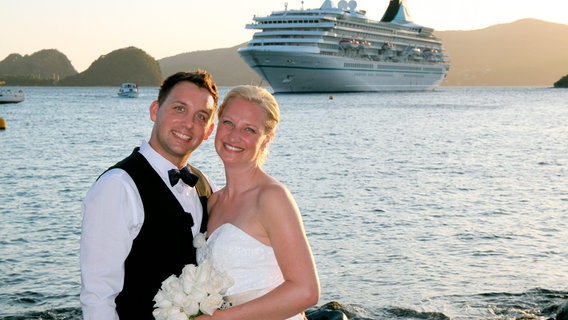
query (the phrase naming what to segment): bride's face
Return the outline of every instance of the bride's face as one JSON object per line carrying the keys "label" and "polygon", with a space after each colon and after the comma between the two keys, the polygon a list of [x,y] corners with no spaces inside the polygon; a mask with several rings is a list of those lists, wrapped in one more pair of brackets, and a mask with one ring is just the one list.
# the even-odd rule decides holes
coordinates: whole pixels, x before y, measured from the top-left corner
{"label": "bride's face", "polygon": [[230,164],[258,163],[258,160],[261,155],[263,150],[271,140],[271,135],[267,135],[265,129],[266,113],[257,103],[241,98],[235,98],[226,106],[222,116],[219,119],[215,139],[215,147],[218,154],[221,158],[226,166]]}

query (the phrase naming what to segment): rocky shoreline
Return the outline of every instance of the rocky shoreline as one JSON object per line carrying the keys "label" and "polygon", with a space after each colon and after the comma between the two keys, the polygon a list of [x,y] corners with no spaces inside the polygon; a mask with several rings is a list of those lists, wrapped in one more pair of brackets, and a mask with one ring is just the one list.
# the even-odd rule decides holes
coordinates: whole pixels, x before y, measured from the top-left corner
{"label": "rocky shoreline", "polygon": [[[308,309],[306,313],[308,320],[376,320],[369,318],[364,318],[355,310],[351,307],[348,307],[336,301],[331,301],[321,306]],[[452,319],[440,312],[430,312],[426,315],[423,312],[421,315],[411,314],[406,310],[404,315],[399,313],[397,316],[402,316],[410,318],[422,318],[425,316],[430,320],[448,320]],[[568,300],[558,306],[557,312],[555,318],[549,318],[549,320],[568,320]],[[517,318],[517,320],[526,319],[524,318]]]}
{"label": "rocky shoreline", "polygon": [[557,88],[568,88],[568,74],[561,78],[561,79],[554,83],[554,87]]}

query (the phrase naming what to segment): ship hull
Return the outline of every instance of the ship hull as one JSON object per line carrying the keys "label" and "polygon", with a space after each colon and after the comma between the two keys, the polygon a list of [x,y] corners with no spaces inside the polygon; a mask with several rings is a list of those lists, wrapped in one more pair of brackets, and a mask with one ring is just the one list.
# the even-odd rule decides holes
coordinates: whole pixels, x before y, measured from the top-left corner
{"label": "ship hull", "polygon": [[333,56],[327,56],[314,53],[265,50],[246,47],[239,50],[239,55],[259,76],[269,84],[275,93],[340,92],[412,91],[430,91],[440,85],[447,72],[446,66],[439,64],[375,61]]}

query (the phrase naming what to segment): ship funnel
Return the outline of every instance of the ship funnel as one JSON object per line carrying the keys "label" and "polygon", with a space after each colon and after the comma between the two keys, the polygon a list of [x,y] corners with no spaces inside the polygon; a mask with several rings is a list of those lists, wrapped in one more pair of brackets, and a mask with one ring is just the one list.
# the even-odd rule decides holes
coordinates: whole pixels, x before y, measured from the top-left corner
{"label": "ship funnel", "polygon": [[391,22],[400,24],[413,23],[412,18],[406,6],[406,0],[390,0],[390,3],[381,20],[383,22]]}

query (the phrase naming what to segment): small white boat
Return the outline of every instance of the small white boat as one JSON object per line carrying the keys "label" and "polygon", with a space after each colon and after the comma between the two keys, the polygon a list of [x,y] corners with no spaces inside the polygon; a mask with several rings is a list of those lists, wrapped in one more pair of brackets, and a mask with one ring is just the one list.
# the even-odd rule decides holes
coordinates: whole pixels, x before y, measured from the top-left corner
{"label": "small white boat", "polygon": [[118,92],[118,96],[122,97],[131,98],[137,98],[139,95],[139,90],[137,84],[133,83],[122,83],[120,88]]}
{"label": "small white boat", "polygon": [[23,101],[25,100],[25,96],[24,91],[20,89],[16,90],[16,89],[1,88],[0,91],[0,104],[14,103],[18,103]]}

